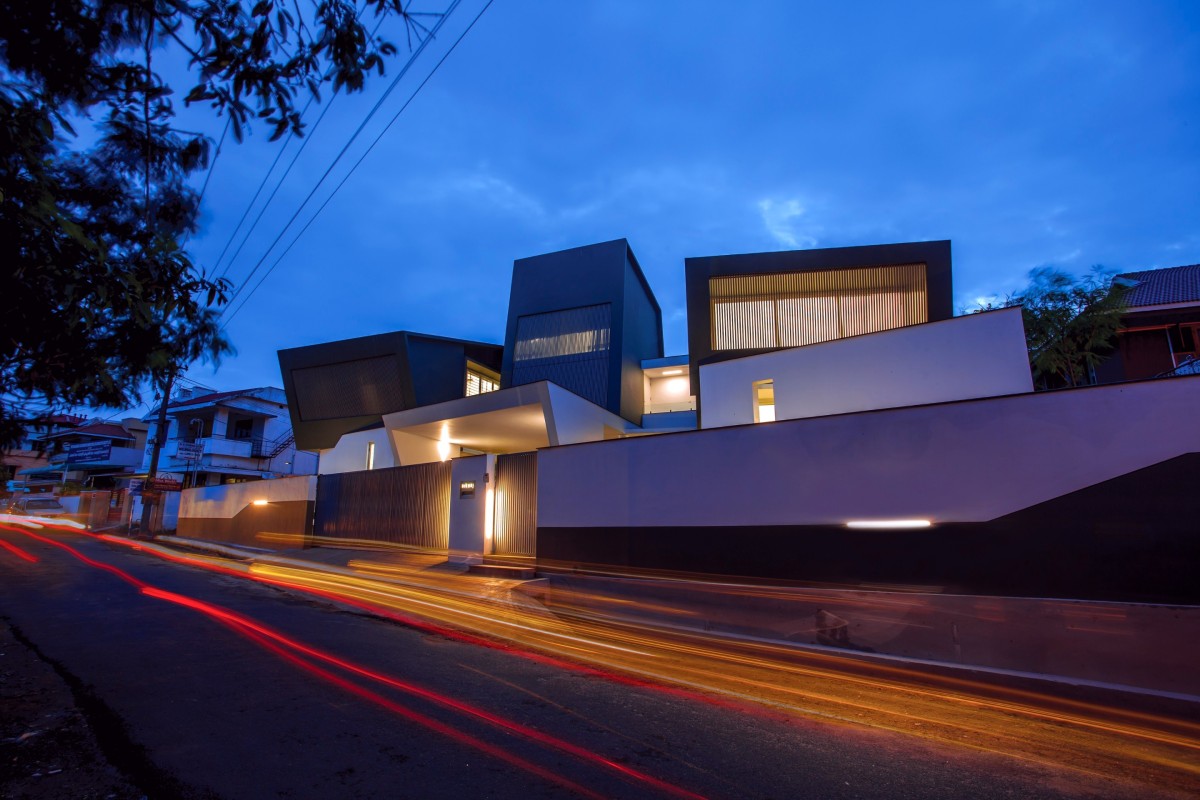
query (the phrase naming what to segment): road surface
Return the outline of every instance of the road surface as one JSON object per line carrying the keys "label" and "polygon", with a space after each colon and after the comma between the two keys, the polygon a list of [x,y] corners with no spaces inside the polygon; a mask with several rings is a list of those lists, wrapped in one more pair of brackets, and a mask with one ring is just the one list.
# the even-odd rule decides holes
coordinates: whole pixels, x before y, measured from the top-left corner
{"label": "road surface", "polygon": [[465,594],[433,573],[424,585],[384,589],[367,575],[343,580],[299,568],[241,569],[207,561],[204,569],[78,533],[2,529],[0,538],[0,614],[16,634],[65,677],[98,735],[106,759],[150,798],[591,797],[901,798],[1186,797],[1196,792],[1197,728],[1185,720],[1099,709],[1077,700],[1049,701],[1018,690],[983,690],[930,676],[894,675],[851,659],[803,658],[762,645],[737,645],[568,618]]}

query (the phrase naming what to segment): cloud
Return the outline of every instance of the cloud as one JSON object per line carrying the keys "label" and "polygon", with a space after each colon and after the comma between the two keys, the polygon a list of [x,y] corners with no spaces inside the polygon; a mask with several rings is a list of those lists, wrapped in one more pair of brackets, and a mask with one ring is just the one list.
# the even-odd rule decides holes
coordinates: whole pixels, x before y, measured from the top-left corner
{"label": "cloud", "polygon": [[477,198],[503,211],[523,216],[542,217],[546,214],[541,202],[531,195],[522,191],[512,184],[497,176],[481,172],[473,174],[459,176],[449,180],[446,186],[448,193],[462,194]]}
{"label": "cloud", "polygon": [[757,207],[763,222],[769,234],[780,243],[792,248],[811,248],[816,246],[818,240],[811,232],[798,230],[797,225],[799,218],[805,215],[806,210],[796,198],[779,201],[768,197],[757,201]]}

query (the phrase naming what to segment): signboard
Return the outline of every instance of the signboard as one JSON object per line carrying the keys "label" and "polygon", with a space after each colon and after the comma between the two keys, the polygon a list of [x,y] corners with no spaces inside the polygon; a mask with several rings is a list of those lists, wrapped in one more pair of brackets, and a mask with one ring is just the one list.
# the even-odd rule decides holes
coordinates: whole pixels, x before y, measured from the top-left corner
{"label": "signboard", "polygon": [[176,454],[179,459],[196,461],[201,459],[203,452],[203,442],[187,442],[181,441],[177,443],[177,449]]}
{"label": "signboard", "polygon": [[171,476],[159,475],[149,482],[149,488],[161,491],[177,491],[182,489],[182,484],[179,479]]}
{"label": "signboard", "polygon": [[129,485],[129,492],[133,495],[140,495],[143,490],[145,481],[142,479],[131,479]]}
{"label": "signboard", "polygon": [[106,461],[110,459],[112,445],[111,441],[67,444],[67,463],[77,463]]}

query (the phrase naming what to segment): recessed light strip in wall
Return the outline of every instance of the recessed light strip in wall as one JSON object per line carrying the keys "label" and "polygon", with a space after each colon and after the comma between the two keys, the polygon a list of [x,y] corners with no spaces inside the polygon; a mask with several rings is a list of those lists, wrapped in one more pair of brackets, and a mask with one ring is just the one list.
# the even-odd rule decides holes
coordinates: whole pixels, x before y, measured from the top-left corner
{"label": "recessed light strip in wall", "polygon": [[932,521],[925,519],[895,519],[893,520],[856,520],[847,522],[846,527],[854,529],[910,529],[931,527]]}

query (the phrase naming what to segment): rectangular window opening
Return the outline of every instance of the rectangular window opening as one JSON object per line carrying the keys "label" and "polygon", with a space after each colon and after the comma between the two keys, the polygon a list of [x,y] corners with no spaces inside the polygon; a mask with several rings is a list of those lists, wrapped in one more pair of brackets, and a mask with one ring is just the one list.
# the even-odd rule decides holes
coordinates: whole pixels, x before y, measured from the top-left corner
{"label": "rectangular window opening", "polygon": [[754,423],[776,421],[774,383],[772,379],[753,382]]}
{"label": "rectangular window opening", "polygon": [[468,360],[466,376],[465,396],[472,396],[495,391],[499,389],[499,376],[474,362]]}

